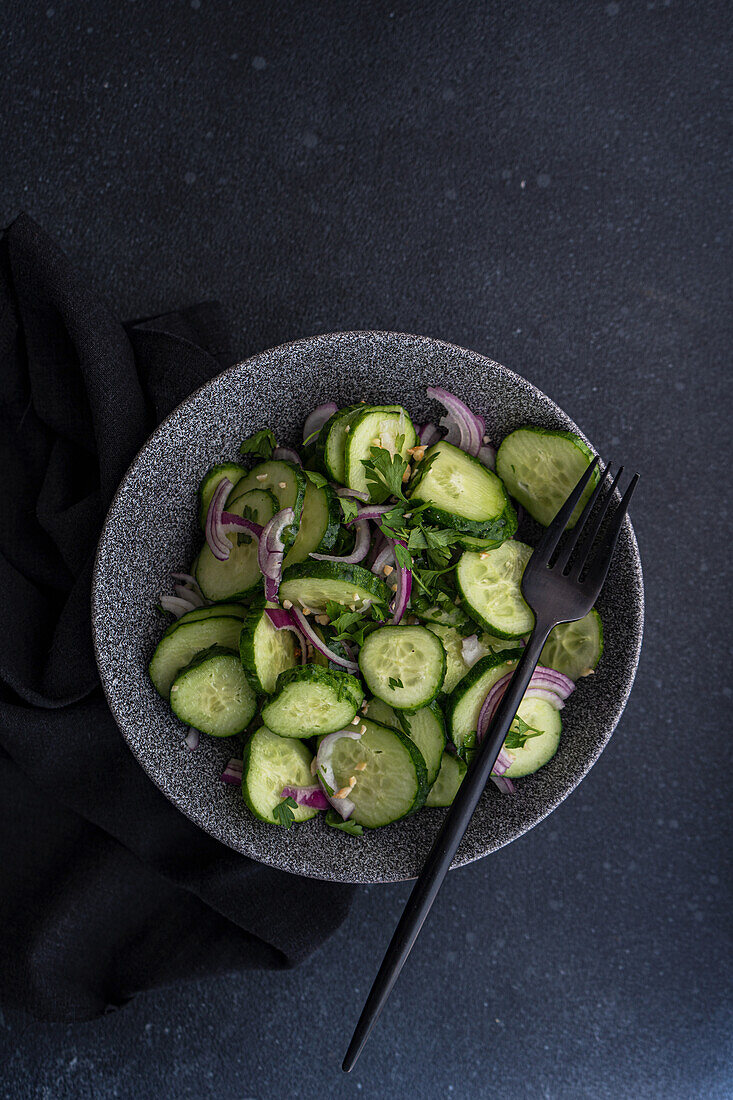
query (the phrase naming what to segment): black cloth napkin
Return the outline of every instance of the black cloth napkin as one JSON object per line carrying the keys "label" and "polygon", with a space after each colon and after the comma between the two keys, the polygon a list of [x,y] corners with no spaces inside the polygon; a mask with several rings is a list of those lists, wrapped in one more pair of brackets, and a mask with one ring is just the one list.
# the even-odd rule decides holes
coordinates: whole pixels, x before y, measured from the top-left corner
{"label": "black cloth napkin", "polygon": [[129,462],[159,419],[227,363],[227,340],[217,304],[207,303],[125,325],[85,284],[53,241],[26,215],[19,216],[0,239],[0,465],[3,497],[0,515],[0,996],[7,1004],[54,1021],[91,1018],[124,1003],[138,991],[230,970],[295,966],[337,928],[348,912],[352,889],[277,872],[233,852],[198,830],[163,797],[130,754],[102,697],[93,654],[90,623],[90,577],[95,546],[108,503]]}

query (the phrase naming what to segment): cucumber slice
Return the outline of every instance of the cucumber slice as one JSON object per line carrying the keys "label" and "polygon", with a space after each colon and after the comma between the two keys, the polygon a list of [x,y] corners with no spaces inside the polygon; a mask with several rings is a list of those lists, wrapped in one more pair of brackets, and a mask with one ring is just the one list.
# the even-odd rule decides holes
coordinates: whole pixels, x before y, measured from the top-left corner
{"label": "cucumber slice", "polygon": [[547,763],[555,754],[559,745],[562,725],[560,714],[551,704],[539,699],[524,699],[520,705],[517,713],[532,729],[543,731],[537,736],[529,737],[522,748],[504,749],[512,759],[512,763],[505,773],[508,778],[516,778],[532,774]]}
{"label": "cucumber slice", "polygon": [[219,645],[229,649],[236,649],[243,623],[237,616],[214,617],[177,625],[175,630],[163,636],[154,653],[149,666],[149,674],[156,690],[168,701],[172,683],[180,670],[187,666],[195,655],[214,645]]}
{"label": "cucumber slice", "polygon": [[196,656],[175,678],[170,691],[170,702],[172,710],[181,721],[213,737],[230,737],[244,731],[254,716],[256,709],[256,697],[245,677],[238,655],[234,650],[215,645]]}
{"label": "cucumber slice", "polygon": [[340,738],[333,749],[332,762],[337,789],[349,787],[351,778],[357,781],[348,795],[355,807],[350,820],[367,827],[374,828],[389,824],[420,808],[424,803],[428,791],[425,762],[417,746],[402,730],[388,728],[364,718],[365,733],[360,739]]}
{"label": "cucumber slice", "polygon": [[327,670],[314,665],[307,665],[283,671],[278,677],[275,696],[262,708],[261,719],[269,729],[283,737],[306,738],[335,732],[350,724],[363,700],[363,690],[357,678],[343,671]]}
{"label": "cucumber slice", "polygon": [[[311,786],[314,782],[310,769],[312,754],[303,742],[278,736],[263,726],[252,735],[244,748],[242,791],[244,801],[256,818],[272,824],[279,824],[272,811],[282,800],[282,789],[287,786]],[[294,823],[304,822],[315,816],[319,811],[305,806],[297,806],[292,809]]]}
{"label": "cucumber slice", "polygon": [[[496,469],[511,495],[540,523],[548,526],[594,457],[589,447],[574,433],[566,431],[552,431],[534,427],[523,427],[513,432],[504,439],[497,452]],[[568,524],[568,529],[574,526],[588,498],[592,493],[600,475],[596,469]]]}
{"label": "cucumber slice", "polygon": [[456,566],[457,586],[472,617],[490,633],[501,638],[518,638],[530,632],[534,626],[534,614],[524,599],[521,590],[522,575],[532,553],[532,548],[520,542],[512,540],[493,550],[479,552],[465,551]]}
{"label": "cucumber slice", "polygon": [[400,719],[404,730],[417,746],[425,760],[428,786],[432,786],[438,775],[446,741],[445,725],[442,711],[435,701],[429,705],[410,715],[400,712]]}
{"label": "cucumber slice", "polygon": [[[449,694],[473,666],[466,663],[463,656],[463,645],[466,639],[456,628],[437,623],[427,623],[428,628],[439,637],[446,652],[446,671],[441,690],[443,694]],[[479,659],[488,654],[500,652],[504,650],[516,648],[517,643],[516,639],[500,639],[482,632],[477,636]]]}
{"label": "cucumber slice", "polygon": [[228,496],[233,497],[238,483],[248,473],[243,466],[233,463],[222,463],[214,466],[205,474],[198,488],[199,518],[201,529],[205,528],[208,509],[212,498],[217,487],[224,478],[228,478],[232,483],[233,487]]}
{"label": "cucumber slice", "polygon": [[[386,485],[375,486],[367,481],[363,461],[371,458],[371,447],[386,448],[391,456],[399,453],[403,459],[408,459],[407,450],[415,446],[417,437],[413,424],[403,407],[395,406],[367,406],[350,419],[345,444],[345,484],[352,489],[369,493],[372,503],[381,503],[389,498],[390,490]],[[403,445],[397,451],[397,441],[401,436]]]}
{"label": "cucumber slice", "polygon": [[401,729],[402,726],[396,712],[387,704],[380,699],[373,698],[368,701],[365,713],[371,720],[387,727]]}
{"label": "cucumber slice", "polygon": [[424,513],[430,521],[444,527],[448,527],[465,536],[494,541],[497,546],[514,534],[517,526],[516,513],[499,478],[476,459],[451,444],[441,442],[429,448],[417,469],[417,474],[408,492],[409,497],[417,503],[430,504]]}
{"label": "cucumber slice", "polygon": [[308,481],[301,468],[285,460],[270,460],[256,465],[249,474],[239,482],[227,503],[227,510],[240,514],[232,506],[238,503],[241,496],[253,490],[268,490],[274,495],[278,503],[275,511],[292,508],[295,515],[295,521],[290,530],[285,532],[283,537],[286,553],[295,541],[301,520]]}
{"label": "cucumber slice", "polygon": [[[202,549],[197,560],[195,577],[204,595],[211,600],[223,600],[244,597],[262,588],[262,576],[257,559],[258,545],[256,539],[240,532],[231,532],[226,535],[232,547],[229,558],[224,562],[216,558],[207,544]],[[255,489],[243,493],[227,505],[227,510],[234,515],[243,516],[246,510],[247,517],[264,526],[278,510],[278,501],[271,492]]]}
{"label": "cucumber slice", "polygon": [[258,606],[251,608],[247,613],[243,622],[239,642],[239,650],[241,663],[248,681],[256,693],[271,693],[275,691],[277,679],[284,670],[295,667],[298,662],[296,655],[296,637],[291,630],[276,630],[266,613],[266,608],[263,602],[259,602]]}
{"label": "cucumber slice", "polygon": [[489,690],[501,677],[513,670],[522,654],[522,649],[517,649],[489,655],[479,660],[460,682],[447,699],[446,704],[446,721],[449,735],[458,752],[464,756],[475,747],[479,713]]}
{"label": "cucumber slice", "polygon": [[458,757],[447,752],[444,752],[437,778],[426,798],[426,807],[448,807],[453,801],[467,770],[467,764]]}
{"label": "cucumber slice", "polygon": [[318,488],[308,479],[299,529],[294,543],[284,560],[284,567],[307,560],[311,552],[332,553],[339,533],[341,521],[341,511],[336,494],[328,484]]}
{"label": "cucumber slice", "polygon": [[236,617],[242,620],[246,610],[243,604],[222,601],[211,605],[193,609],[192,611],[187,612],[167,627],[165,634],[168,635],[180,626],[188,622],[198,621],[216,617]]}
{"label": "cucumber slice", "polygon": [[603,650],[603,631],[601,618],[597,610],[593,609],[583,618],[575,622],[563,623],[553,629],[542,651],[539,663],[563,673],[575,681],[594,671],[598,664]]}
{"label": "cucumber slice", "polygon": [[331,480],[344,485],[345,471],[344,449],[350,423],[354,416],[364,407],[356,404],[337,411],[323,426],[319,434],[316,447],[316,463]]}
{"label": "cucumber slice", "polygon": [[358,610],[375,603],[388,604],[391,594],[385,582],[361,566],[339,563],[310,561],[292,566],[284,571],[279,591],[281,602],[287,601],[317,612],[325,612],[327,601],[333,601],[351,609]]}
{"label": "cucumber slice", "polygon": [[434,699],[441,687],[446,669],[446,655],[440,640],[425,626],[390,626],[379,627],[367,636],[360,650],[358,660],[360,670],[370,692],[395,709],[414,712],[426,706]]}
{"label": "cucumber slice", "polygon": [[427,624],[434,623],[453,626],[459,629],[465,628],[467,635],[475,631],[475,625],[460,607],[452,605],[449,611],[448,606],[433,605],[423,610],[415,606],[416,602],[413,598],[411,605],[416,615]]}

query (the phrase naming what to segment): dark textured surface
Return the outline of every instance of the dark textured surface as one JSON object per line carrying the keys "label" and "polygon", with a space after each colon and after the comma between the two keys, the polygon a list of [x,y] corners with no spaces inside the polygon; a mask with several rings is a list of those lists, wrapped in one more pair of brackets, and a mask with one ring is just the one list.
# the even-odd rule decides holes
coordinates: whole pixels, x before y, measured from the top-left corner
{"label": "dark textured surface", "polygon": [[7,1097],[258,1097],[302,1095],[394,1097],[717,1098],[732,1095],[728,913],[730,710],[726,644],[720,632],[729,526],[726,508],[729,352],[725,103],[727,4],[656,0],[568,5],[421,4],[420,10],[353,3],[267,6],[220,2],[6,5],[0,31],[3,136],[0,210],[4,222],[26,207],[127,316],[218,295],[228,308],[242,357],[300,336],[350,327],[425,332],[491,355],[551,394],[607,455],[643,471],[633,516],[645,567],[648,618],[639,676],[617,735],[581,787],[545,824],[488,859],[453,873],[354,1077],[344,1081],[336,1067],[407,890],[403,885],[364,888],[348,924],[307,967],[291,974],[249,974],[146,996],[114,1015],[85,1026],[50,1026],[7,1015],[0,1031]]}
{"label": "dark textured surface", "polygon": [[[238,743],[205,738],[194,755],[184,745],[185,729],[151,685],[146,666],[163,630],[156,604],[174,571],[188,570],[201,542],[196,522],[196,489],[206,469],[217,462],[236,459],[238,440],[271,423],[282,443],[299,443],[303,416],[302,393],[308,393],[308,408],[332,399],[345,406],[362,398],[371,403],[403,402],[418,424],[430,418],[426,387],[439,384],[458,394],[485,419],[488,433],[497,441],[522,424],[571,429],[577,428],[551,401],[515,374],[475,353],[420,336],[380,333],[342,333],[299,341],[264,353],[232,368],[199,390],[159,426],[131,466],[110,509],[100,542],[95,568],[92,611],[95,642],[102,683],[113,712],[135,755],[164,793],[205,830],[237,850],[279,868],[317,878],[349,882],[394,882],[418,875],[444,815],[436,810],[366,834],[359,843],[317,820],[286,832],[254,820],[235,790],[219,781],[228,758],[242,751]],[[643,585],[635,537],[627,518],[599,605],[604,625],[604,656],[595,676],[584,680],[563,713],[563,736],[559,752],[539,774],[518,782],[515,797],[504,797],[489,783],[457,854],[456,865],[465,864],[510,842],[547,815],[578,783],[608,741],[627,698],[637,666],[643,623]]]}

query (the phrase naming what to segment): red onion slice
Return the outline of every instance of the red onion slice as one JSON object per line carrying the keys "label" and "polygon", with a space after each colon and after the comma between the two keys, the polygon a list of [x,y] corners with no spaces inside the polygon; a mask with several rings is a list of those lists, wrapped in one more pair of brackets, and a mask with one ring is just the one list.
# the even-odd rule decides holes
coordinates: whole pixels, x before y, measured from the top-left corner
{"label": "red onion slice", "polygon": [[542,687],[553,685],[552,688],[563,700],[567,699],[574,690],[576,685],[568,676],[546,666],[537,666],[533,674],[531,682],[531,686]]}
{"label": "red onion slice", "polygon": [[347,497],[351,497],[365,502],[369,502],[369,494],[365,492],[345,487],[336,487],[335,489],[337,496]]}
{"label": "red onion slice", "polygon": [[278,447],[273,450],[272,457],[275,460],[286,461],[298,466],[303,466],[299,455],[294,449],[286,447]]}
{"label": "red onion slice", "polygon": [[320,431],[321,428],[325,423],[334,413],[338,411],[338,407],[334,402],[329,402],[317,406],[309,415],[305,421],[303,429],[303,440],[306,440],[315,433]]}
{"label": "red onion slice", "polygon": [[321,810],[328,810],[330,806],[329,801],[320,785],[305,787],[296,787],[288,786],[283,788],[282,793],[283,798],[292,798],[298,805]]}
{"label": "red onion slice", "polygon": [[353,802],[348,798],[336,798],[334,792],[338,789],[333,768],[332,759],[335,746],[340,738],[345,737],[356,740],[361,738],[362,734],[352,728],[340,731],[327,735],[320,743],[316,756],[316,775],[330,804],[340,815],[345,821],[349,818],[355,807]]}
{"label": "red onion slice", "polygon": [[382,576],[386,565],[394,565],[394,549],[388,542],[381,551],[377,554],[371,567],[371,571],[375,574]]}
{"label": "red onion slice", "polygon": [[[411,595],[412,585],[412,573],[411,569],[401,566],[397,560],[397,569],[398,583],[393,608],[392,624],[399,624],[407,609]],[[407,549],[406,544],[401,540],[387,539],[393,551],[397,543]]]}
{"label": "red onion slice", "polygon": [[427,396],[441,403],[446,410],[448,415],[441,418],[440,424],[447,428],[446,441],[461,448],[473,456],[477,456],[481,447],[485,426],[483,419],[471,411],[459,398],[442,388],[428,387]]}
{"label": "red onion slice", "polygon": [[485,466],[493,471],[495,470],[496,460],[496,450],[491,444],[485,444],[480,447],[477,456],[480,462]]}
{"label": "red onion slice", "polygon": [[241,785],[243,773],[243,761],[239,758],[231,758],[228,762],[220,778],[222,782],[234,785]]}
{"label": "red onion slice", "polygon": [[418,435],[421,445],[428,447],[442,439],[438,426],[433,423],[427,423],[418,430]]}
{"label": "red onion slice", "polygon": [[192,604],[195,608],[199,608],[205,606],[205,601],[202,595],[194,589],[182,584],[174,584],[174,591],[178,597]]}
{"label": "red onion slice", "polygon": [[176,596],[165,595],[160,597],[159,603],[163,610],[172,614],[177,618],[190,611],[195,610],[197,605],[187,598]]}
{"label": "red onion slice", "polygon": [[281,577],[284,554],[284,543],[283,536],[286,528],[293,525],[295,521],[295,514],[293,508],[286,508],[278,512],[264,527],[258,543],[258,563],[264,578],[266,600],[276,601]]}
{"label": "red onion slice", "polygon": [[351,553],[345,556],[323,555],[324,554],[311,553],[309,556],[315,560],[336,562],[344,564],[356,564],[362,561],[366,556],[369,550],[370,542],[370,532],[368,523],[364,520],[356,523],[356,537],[354,547]]}
{"label": "red onion slice", "polygon": [[377,505],[369,506],[359,509],[356,515],[351,519],[345,522],[349,526],[362,520],[379,521],[385,513],[389,512],[394,508],[394,504]]}
{"label": "red onion slice", "polygon": [[178,581],[190,588],[199,596],[204,604],[207,602],[203,596],[203,594],[194,576],[186,573],[173,573],[172,576],[173,580]]}
{"label": "red onion slice", "polygon": [[222,478],[211,499],[207,513],[205,529],[206,542],[214,555],[218,560],[226,561],[229,557],[231,545],[222,528],[222,517],[226,500],[234,484],[228,478]]}
{"label": "red onion slice", "polygon": [[492,774],[491,778],[494,783],[501,793],[508,794],[512,794],[516,793],[516,788],[511,779],[504,776],[500,776]]}
{"label": "red onion slice", "polygon": [[313,647],[330,661],[353,673],[358,673],[359,669],[356,661],[342,657],[329,648],[325,642],[320,638],[307,619],[298,608],[293,607],[290,613],[300,631]]}

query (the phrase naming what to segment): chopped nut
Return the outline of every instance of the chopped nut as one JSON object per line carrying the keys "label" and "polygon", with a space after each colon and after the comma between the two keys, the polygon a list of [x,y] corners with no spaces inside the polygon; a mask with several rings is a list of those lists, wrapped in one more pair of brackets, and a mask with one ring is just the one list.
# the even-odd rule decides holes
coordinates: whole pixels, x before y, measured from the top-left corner
{"label": "chopped nut", "polygon": [[282,481],[278,483],[280,488],[282,489],[286,489],[288,484],[284,481]]}
{"label": "chopped nut", "polygon": [[423,460],[426,449],[426,445],[419,445],[408,449],[407,453],[411,455],[415,461],[419,462]]}
{"label": "chopped nut", "polygon": [[409,465],[409,463],[402,476],[402,482],[405,483],[409,480],[412,472]]}
{"label": "chopped nut", "polygon": [[315,619],[316,622],[321,625],[329,625],[330,621],[327,615],[317,615]]}
{"label": "chopped nut", "polygon": [[360,598],[359,593],[355,592],[354,594],[353,592],[353,600],[356,602],[358,602]]}
{"label": "chopped nut", "polygon": [[170,688],[171,693],[179,690],[179,685],[178,685],[175,684],[171,686],[171,690]]}
{"label": "chopped nut", "polygon": [[367,732],[367,728],[366,726],[362,724],[359,731],[362,735],[366,733]]}
{"label": "chopped nut", "polygon": [[288,610],[292,608],[293,606],[292,601],[285,599],[283,602],[283,607]]}
{"label": "chopped nut", "polygon": [[356,778],[355,776],[351,776],[349,780],[350,787],[353,788],[356,784]]}
{"label": "chopped nut", "polygon": [[350,431],[350,425],[346,425],[344,429],[345,433],[351,432]]}
{"label": "chopped nut", "polygon": [[367,766],[366,761],[361,761],[355,765],[355,770],[360,772],[365,770]]}
{"label": "chopped nut", "polygon": [[368,705],[368,701],[364,700],[362,704],[360,709],[365,713],[367,709]]}
{"label": "chopped nut", "polygon": [[264,474],[256,475],[256,480],[261,481],[267,480],[268,474]]}
{"label": "chopped nut", "polygon": [[582,672],[581,671],[581,676],[585,676],[592,675],[596,672],[595,671],[594,669],[589,667]]}
{"label": "chopped nut", "polygon": [[394,570],[393,566],[389,565],[390,564],[385,564],[383,568],[383,572],[385,576],[389,576]]}
{"label": "chopped nut", "polygon": [[355,716],[352,720],[351,724],[355,725],[359,724],[361,720],[358,716]]}
{"label": "chopped nut", "polygon": [[482,439],[483,444],[485,445],[489,444],[490,440],[488,435],[484,435]]}
{"label": "chopped nut", "polygon": [[350,793],[352,788],[348,786],[341,788],[336,792],[334,797],[342,799],[347,798]]}
{"label": "chopped nut", "polygon": [[302,611],[303,615],[307,616],[311,614],[311,609],[305,605],[302,607]]}
{"label": "chopped nut", "polygon": [[479,558],[480,560],[484,560],[488,557],[488,553],[487,551],[483,551],[479,553]]}

